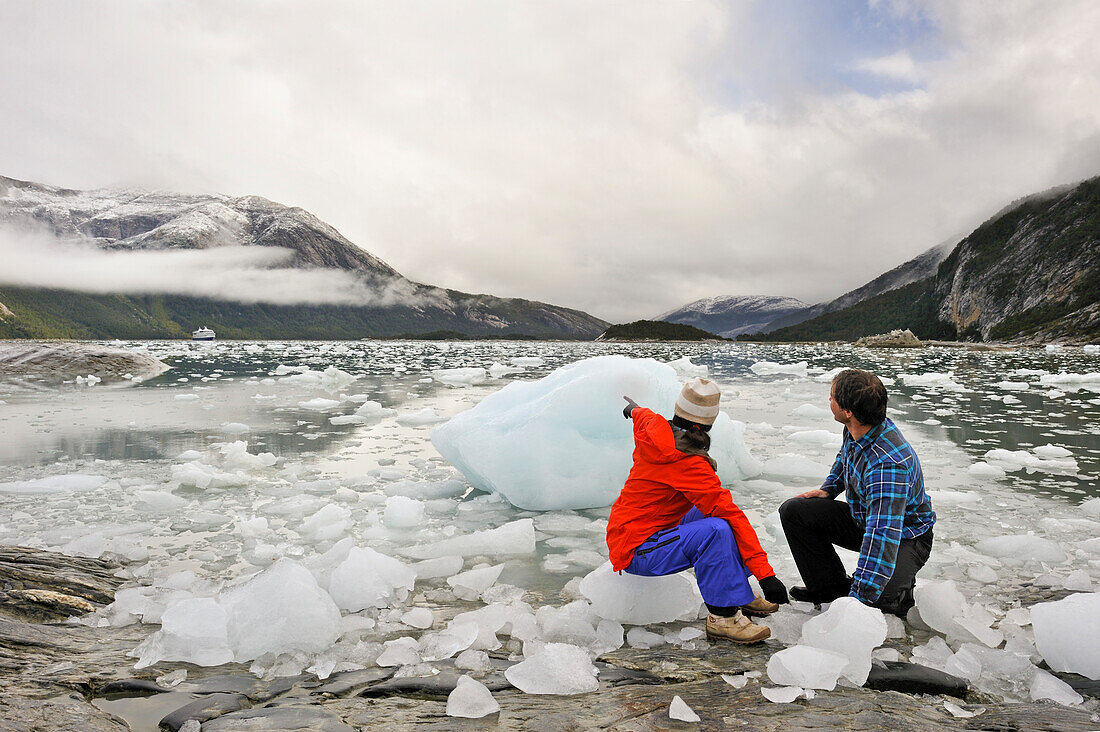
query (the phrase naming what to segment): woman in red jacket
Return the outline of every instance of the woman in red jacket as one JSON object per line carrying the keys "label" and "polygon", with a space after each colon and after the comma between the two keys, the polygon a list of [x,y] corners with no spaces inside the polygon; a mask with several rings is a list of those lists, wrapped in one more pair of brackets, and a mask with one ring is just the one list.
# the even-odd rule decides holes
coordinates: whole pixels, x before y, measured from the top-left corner
{"label": "woman in red jacket", "polygon": [[[643,576],[663,576],[694,567],[698,586],[709,611],[706,626],[707,636],[744,644],[761,642],[770,636],[770,628],[754,625],[745,615],[763,616],[775,612],[780,604],[788,602],[786,589],[769,564],[754,529],[718,479],[715,462],[708,454],[711,439],[708,433],[717,416],[720,391],[713,381],[697,378],[685,384],[675,404],[672,422],[624,397],[628,403],[623,415],[633,421],[635,444],[632,469],[609,515],[607,541],[613,570]],[[765,598],[756,597],[747,579],[749,572],[757,577]]]}

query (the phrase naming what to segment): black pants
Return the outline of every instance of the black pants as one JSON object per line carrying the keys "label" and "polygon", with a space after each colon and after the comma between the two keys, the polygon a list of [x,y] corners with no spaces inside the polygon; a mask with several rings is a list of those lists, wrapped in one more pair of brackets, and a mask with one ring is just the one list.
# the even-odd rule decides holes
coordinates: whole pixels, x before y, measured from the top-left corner
{"label": "black pants", "polygon": [[[834,545],[860,552],[865,532],[853,519],[847,501],[822,498],[796,498],[786,500],[779,510],[782,525],[796,565],[808,591],[815,595],[847,595],[850,583]],[[900,542],[894,572],[874,606],[903,617],[914,604],[913,593],[916,574],[929,559],[934,534],[931,529],[914,539],[904,539]]]}

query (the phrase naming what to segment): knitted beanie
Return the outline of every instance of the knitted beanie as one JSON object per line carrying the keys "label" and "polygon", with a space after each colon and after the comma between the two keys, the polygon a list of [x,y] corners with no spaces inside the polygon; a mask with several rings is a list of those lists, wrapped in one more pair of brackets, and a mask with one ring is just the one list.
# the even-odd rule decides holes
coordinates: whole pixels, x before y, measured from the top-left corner
{"label": "knitted beanie", "polygon": [[713,381],[702,378],[694,378],[687,382],[683,387],[675,403],[674,414],[684,419],[704,425],[712,425],[719,412],[719,403],[721,395],[719,388]]}

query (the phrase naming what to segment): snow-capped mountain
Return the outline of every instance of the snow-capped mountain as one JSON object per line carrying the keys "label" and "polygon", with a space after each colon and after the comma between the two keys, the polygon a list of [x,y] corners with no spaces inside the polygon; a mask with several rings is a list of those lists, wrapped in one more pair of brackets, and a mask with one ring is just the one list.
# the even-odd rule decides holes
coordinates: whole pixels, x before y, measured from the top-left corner
{"label": "snow-capped mountain", "polygon": [[689,325],[729,338],[745,333],[759,332],[765,325],[776,319],[807,308],[807,304],[795,298],[760,295],[756,296],[721,296],[701,299],[656,317],[660,320]]}

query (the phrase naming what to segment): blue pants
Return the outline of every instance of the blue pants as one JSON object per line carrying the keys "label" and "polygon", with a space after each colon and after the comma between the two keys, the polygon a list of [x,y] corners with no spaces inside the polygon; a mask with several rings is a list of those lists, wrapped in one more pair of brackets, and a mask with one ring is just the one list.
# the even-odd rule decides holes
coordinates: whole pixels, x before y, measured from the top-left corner
{"label": "blue pants", "polygon": [[656,532],[636,549],[633,560],[626,570],[630,574],[641,576],[662,576],[677,573],[693,566],[701,595],[709,606],[726,608],[751,603],[755,595],[748,581],[748,573],[742,561],[731,527],[723,518],[705,518],[697,508],[693,508],[677,526]]}

